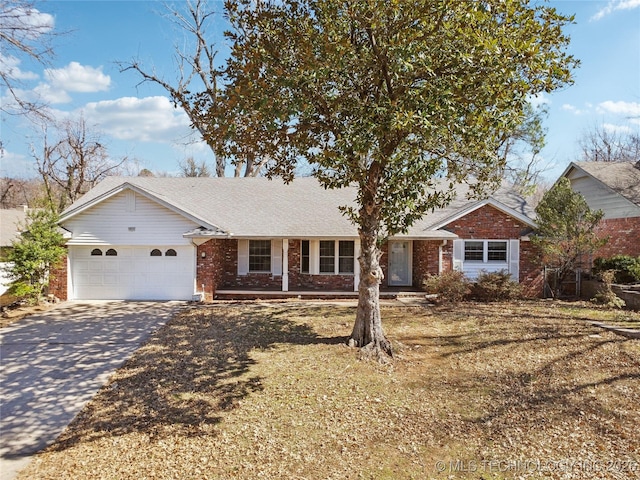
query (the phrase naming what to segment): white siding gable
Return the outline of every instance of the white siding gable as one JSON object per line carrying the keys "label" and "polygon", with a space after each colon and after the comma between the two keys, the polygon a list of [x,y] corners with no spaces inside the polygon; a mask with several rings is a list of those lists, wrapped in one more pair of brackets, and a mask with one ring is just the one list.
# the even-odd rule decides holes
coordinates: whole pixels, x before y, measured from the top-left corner
{"label": "white siding gable", "polygon": [[65,221],[63,227],[72,232],[72,237],[68,244],[73,245],[190,245],[190,240],[181,236],[186,232],[200,226],[192,221],[149,199],[130,190],[126,190]]}
{"label": "white siding gable", "polygon": [[634,217],[640,216],[640,208],[624,197],[606,186],[601,182],[579,170],[574,168],[567,175],[571,183],[572,189],[583,196],[591,210],[603,210],[606,219]]}

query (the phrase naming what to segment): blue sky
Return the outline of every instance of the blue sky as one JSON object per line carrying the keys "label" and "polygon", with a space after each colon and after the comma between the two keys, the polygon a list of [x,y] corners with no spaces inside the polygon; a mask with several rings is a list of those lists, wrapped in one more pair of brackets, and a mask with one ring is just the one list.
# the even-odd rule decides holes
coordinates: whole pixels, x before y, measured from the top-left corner
{"label": "blue sky", "polygon": [[[40,95],[48,100],[59,119],[82,114],[90,127],[98,131],[111,156],[115,158],[127,157],[137,162],[134,168],[176,173],[178,162],[189,156],[209,161],[213,166],[211,152],[192,134],[186,114],[173,107],[162,87],[147,83],[140,85],[140,78],[133,72],[121,72],[116,62],[137,58],[149,70],[153,69],[170,82],[175,78],[174,46],[185,41],[183,34],[161,15],[166,12],[163,1],[67,1],[36,2],[37,9],[53,22],[55,30],[68,32],[55,41],[56,56],[47,68],[22,59],[11,59],[14,70],[22,78],[25,95]],[[576,15],[576,24],[566,28],[572,39],[570,50],[582,63],[575,73],[575,84],[535,100],[547,105],[550,114],[544,125],[548,128],[547,145],[542,153],[542,162],[549,167],[544,177],[552,181],[579,155],[578,140],[584,132],[599,126],[611,131],[640,132],[640,0],[563,0],[549,3],[563,13]],[[0,161],[0,176],[35,177],[34,162],[29,153],[29,145],[38,142],[38,133],[23,119],[3,116],[0,132],[5,150]],[[221,42],[224,23],[221,16],[207,30],[217,42]],[[217,11],[222,11],[222,2],[210,2]],[[221,44],[221,58],[225,53]]]}

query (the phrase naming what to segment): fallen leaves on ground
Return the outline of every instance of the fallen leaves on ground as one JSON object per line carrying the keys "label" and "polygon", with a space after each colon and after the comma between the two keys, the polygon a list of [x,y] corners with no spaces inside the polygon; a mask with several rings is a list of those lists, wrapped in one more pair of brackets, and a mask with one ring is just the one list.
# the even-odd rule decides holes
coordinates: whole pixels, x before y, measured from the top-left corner
{"label": "fallen leaves on ground", "polygon": [[466,303],[449,307],[384,307],[384,328],[394,345],[397,359],[386,366],[358,359],[357,351],[345,345],[355,317],[355,308],[333,304],[289,303],[245,303],[201,306],[185,310],[166,325],[119,370],[51,447],[41,454],[18,476],[22,479],[80,478],[85,479],[297,479],[524,478],[640,478],[640,342],[589,326],[583,319],[596,319],[600,313],[586,305],[549,302],[486,304]]}

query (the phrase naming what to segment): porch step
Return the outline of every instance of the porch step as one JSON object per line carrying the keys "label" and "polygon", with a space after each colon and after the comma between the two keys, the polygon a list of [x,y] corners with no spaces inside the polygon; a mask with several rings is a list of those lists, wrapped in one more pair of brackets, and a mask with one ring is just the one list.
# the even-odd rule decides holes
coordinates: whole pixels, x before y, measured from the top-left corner
{"label": "porch step", "polygon": [[[250,290],[225,290],[216,290],[215,299],[220,300],[247,300],[270,299],[349,299],[353,300],[358,298],[358,292],[344,291],[292,291],[284,292],[280,291]],[[425,298],[425,292],[407,291],[380,291],[380,299],[417,298]]]}

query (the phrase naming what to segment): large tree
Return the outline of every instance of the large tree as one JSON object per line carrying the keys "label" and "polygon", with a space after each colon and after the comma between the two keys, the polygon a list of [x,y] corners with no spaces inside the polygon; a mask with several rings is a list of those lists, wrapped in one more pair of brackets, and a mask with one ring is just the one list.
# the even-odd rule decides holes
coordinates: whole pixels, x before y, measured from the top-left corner
{"label": "large tree", "polygon": [[243,157],[236,151],[232,158],[219,141],[221,135],[210,131],[217,126],[209,122],[208,109],[226,110],[223,97],[223,85],[219,84],[222,71],[220,65],[216,65],[217,47],[211,40],[210,32],[217,14],[206,0],[187,0],[181,7],[169,6],[166,18],[177,27],[178,31],[184,34],[184,41],[176,46],[174,57],[177,75],[174,79],[167,78],[162,74],[147,66],[139,59],[119,63],[122,71],[135,71],[142,78],[142,82],[149,82],[161,86],[169,95],[174,104],[182,108],[189,118],[192,126],[200,135],[210,148],[215,157],[216,166],[215,171],[216,176],[223,177],[230,158],[234,168],[234,176],[258,176],[267,160]]}
{"label": "large tree", "polygon": [[58,212],[62,211],[108,175],[115,175],[119,173],[122,166],[127,160],[126,158],[115,160],[110,157],[99,133],[87,125],[86,120],[82,117],[62,121],[60,124],[52,124],[42,127],[42,133],[41,144],[31,146],[32,155],[35,159],[38,172],[43,181],[47,202]]}
{"label": "large tree", "polygon": [[[497,184],[505,162],[497,153],[503,138],[522,124],[530,95],[549,92],[570,81],[576,61],[564,51],[569,41],[561,29],[573,19],[559,14],[555,9],[522,0],[452,1],[434,0],[396,1],[300,0],[264,1],[243,0],[225,2],[232,29],[228,36],[233,43],[225,78],[227,107],[233,108],[234,128],[244,134],[227,138],[259,158],[270,158],[269,175],[279,175],[289,182],[302,158],[314,167],[314,174],[326,189],[357,185],[355,204],[342,209],[358,228],[360,243],[360,276],[358,309],[350,342],[381,358],[393,352],[382,328],[379,299],[381,245],[388,237],[404,231],[421,216],[452,201],[456,183],[467,182],[474,196],[483,196]],[[223,112],[213,111],[211,121],[215,123]]]}
{"label": "large tree", "polygon": [[562,283],[579,268],[584,266],[594,252],[606,243],[607,239],[599,236],[596,229],[605,214],[600,210],[592,211],[581,194],[573,191],[569,180],[563,177],[546,193],[536,208],[538,226],[536,233],[532,238],[532,242],[540,248],[546,264],[557,269],[556,281],[553,291],[554,296],[558,297],[561,293]]}
{"label": "large tree", "polygon": [[615,162],[627,162],[636,163],[640,162],[640,133],[636,132],[627,132],[608,129],[605,125],[601,125],[584,132],[578,142],[581,150],[580,161]]}

